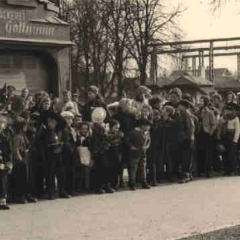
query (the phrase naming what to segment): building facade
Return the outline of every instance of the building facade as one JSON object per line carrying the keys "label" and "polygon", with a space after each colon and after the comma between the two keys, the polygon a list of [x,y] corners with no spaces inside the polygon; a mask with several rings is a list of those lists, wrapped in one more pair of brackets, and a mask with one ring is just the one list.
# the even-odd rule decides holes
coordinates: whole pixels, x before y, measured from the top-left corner
{"label": "building facade", "polygon": [[70,47],[72,43],[70,40],[70,28],[68,24],[58,18],[58,1],[38,0],[0,0],[0,88],[6,83],[8,85],[14,85],[19,92],[23,87],[27,87],[32,93],[43,90],[51,93],[58,96],[62,89],[66,88],[70,89],[71,85],[70,60]]}

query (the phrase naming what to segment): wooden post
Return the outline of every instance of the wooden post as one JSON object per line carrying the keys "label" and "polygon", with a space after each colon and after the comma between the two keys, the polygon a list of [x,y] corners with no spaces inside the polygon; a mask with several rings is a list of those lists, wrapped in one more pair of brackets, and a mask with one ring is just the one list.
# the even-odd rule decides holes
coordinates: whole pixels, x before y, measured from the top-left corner
{"label": "wooden post", "polygon": [[214,82],[214,58],[213,54],[214,54],[213,46],[213,42],[210,42],[209,57],[209,80],[212,82]]}
{"label": "wooden post", "polygon": [[197,74],[197,70],[196,66],[197,68],[196,63],[196,58],[194,58],[196,57],[192,58],[192,70],[193,76],[196,76]]}

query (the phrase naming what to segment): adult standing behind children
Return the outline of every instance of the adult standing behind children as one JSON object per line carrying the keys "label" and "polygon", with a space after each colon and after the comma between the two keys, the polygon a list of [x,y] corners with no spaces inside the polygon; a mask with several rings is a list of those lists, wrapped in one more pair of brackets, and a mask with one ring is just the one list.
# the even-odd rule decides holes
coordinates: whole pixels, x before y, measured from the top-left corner
{"label": "adult standing behind children", "polygon": [[108,110],[107,106],[104,102],[102,97],[99,92],[99,89],[95,86],[91,85],[87,90],[87,103],[83,106],[81,114],[82,114],[83,121],[91,122],[92,119],[91,118],[92,111],[97,107],[101,107],[105,109],[106,113],[107,113],[105,121],[108,121],[110,114]]}

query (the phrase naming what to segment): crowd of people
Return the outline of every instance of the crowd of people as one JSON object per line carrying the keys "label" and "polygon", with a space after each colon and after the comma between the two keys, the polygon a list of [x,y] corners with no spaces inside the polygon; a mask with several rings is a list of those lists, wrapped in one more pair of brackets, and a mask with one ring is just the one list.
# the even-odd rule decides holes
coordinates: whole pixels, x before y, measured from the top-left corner
{"label": "crowd of people", "polygon": [[[113,193],[120,188],[128,187],[132,192],[140,186],[145,189],[157,186],[164,181],[183,183],[187,183],[195,177],[210,177],[214,175],[226,175],[235,176],[239,174],[238,144],[240,132],[239,113],[239,107],[236,96],[233,92],[229,92],[225,101],[217,92],[201,97],[198,102],[189,94],[183,94],[179,88],[173,88],[165,99],[151,93],[150,89],[145,86],[140,86],[136,89],[134,98],[129,98],[124,94],[119,101],[106,105],[97,87],[93,86],[87,87],[87,103],[80,102],[78,94],[72,94],[68,91],[63,91],[61,100],[44,92],[38,92],[33,95],[24,87],[20,95],[16,95],[14,86],[4,86],[0,95],[1,108],[0,123],[0,210],[9,210],[8,202],[21,203],[35,202],[39,199],[69,198],[84,193]],[[124,180],[124,169],[127,169],[128,176],[127,187]]]}

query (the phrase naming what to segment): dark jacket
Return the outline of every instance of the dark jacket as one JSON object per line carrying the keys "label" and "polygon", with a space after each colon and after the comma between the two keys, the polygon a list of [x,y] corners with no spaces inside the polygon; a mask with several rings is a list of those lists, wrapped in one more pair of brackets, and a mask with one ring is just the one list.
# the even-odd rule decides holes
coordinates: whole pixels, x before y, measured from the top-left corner
{"label": "dark jacket", "polygon": [[192,117],[188,111],[182,111],[177,114],[176,131],[177,129],[176,134],[177,142],[180,143],[181,143],[185,140],[193,140],[194,138],[194,134],[195,130],[193,118]]}

